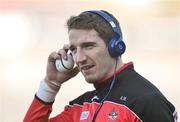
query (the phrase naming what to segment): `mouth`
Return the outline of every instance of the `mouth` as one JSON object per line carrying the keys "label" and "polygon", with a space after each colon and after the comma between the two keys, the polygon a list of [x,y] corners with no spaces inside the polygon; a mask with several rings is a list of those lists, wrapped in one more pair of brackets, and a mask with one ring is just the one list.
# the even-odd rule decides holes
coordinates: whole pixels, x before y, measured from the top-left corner
{"label": "mouth", "polygon": [[82,72],[85,72],[83,73],[90,71],[93,67],[94,69],[95,65],[84,65],[86,66],[81,66],[80,68]]}

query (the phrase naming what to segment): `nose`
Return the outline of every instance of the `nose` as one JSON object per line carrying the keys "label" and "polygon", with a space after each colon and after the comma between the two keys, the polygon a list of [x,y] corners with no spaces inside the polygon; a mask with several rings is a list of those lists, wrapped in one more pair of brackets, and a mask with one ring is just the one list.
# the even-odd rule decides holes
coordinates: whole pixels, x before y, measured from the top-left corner
{"label": "nose", "polygon": [[78,51],[78,48],[76,54],[74,54],[73,58],[74,56],[74,62],[75,60],[76,64],[83,63],[85,60],[86,62],[87,57],[85,53],[81,50],[79,49]]}

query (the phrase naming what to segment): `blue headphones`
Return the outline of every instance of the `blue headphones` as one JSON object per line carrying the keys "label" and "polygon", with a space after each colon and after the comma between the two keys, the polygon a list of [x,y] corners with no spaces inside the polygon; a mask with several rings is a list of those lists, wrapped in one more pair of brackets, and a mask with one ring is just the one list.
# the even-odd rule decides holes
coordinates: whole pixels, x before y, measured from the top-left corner
{"label": "blue headphones", "polygon": [[126,46],[122,39],[122,34],[120,30],[120,27],[117,26],[113,20],[113,17],[107,13],[100,10],[89,10],[91,11],[86,11],[84,12],[88,12],[99,15],[100,16],[109,23],[112,28],[112,29],[115,34],[114,36],[110,41],[108,45],[108,49],[109,53],[112,57],[116,57],[120,56],[125,52],[126,48]]}

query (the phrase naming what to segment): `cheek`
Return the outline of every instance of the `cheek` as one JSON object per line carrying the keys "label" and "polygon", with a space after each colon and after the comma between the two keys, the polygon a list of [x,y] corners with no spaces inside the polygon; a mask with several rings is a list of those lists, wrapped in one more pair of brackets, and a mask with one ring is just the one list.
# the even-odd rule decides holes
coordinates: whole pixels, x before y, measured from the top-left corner
{"label": "cheek", "polygon": [[112,69],[113,63],[114,65],[114,61],[113,58],[109,55],[108,51],[107,53],[104,53],[98,57],[99,59],[99,65],[102,70],[103,68],[103,72],[107,72]]}
{"label": "cheek", "polygon": [[[103,49],[97,50],[95,51],[97,52],[89,53],[89,58],[90,56],[95,63],[96,63],[97,69],[98,71],[100,69],[101,70],[105,68],[106,66],[107,68],[107,64],[108,66],[110,59],[111,61],[111,58],[107,49],[101,48]],[[93,55],[90,55],[91,54]]]}
{"label": "cheek", "polygon": [[106,69],[109,65],[109,63],[111,63],[109,55],[108,55],[104,53],[97,55],[96,60],[98,70],[99,68],[102,72],[102,68],[103,70]]}
{"label": "cheek", "polygon": [[102,53],[97,56],[101,63],[106,63],[110,61],[111,59],[111,58],[108,52],[103,52],[105,53]]}

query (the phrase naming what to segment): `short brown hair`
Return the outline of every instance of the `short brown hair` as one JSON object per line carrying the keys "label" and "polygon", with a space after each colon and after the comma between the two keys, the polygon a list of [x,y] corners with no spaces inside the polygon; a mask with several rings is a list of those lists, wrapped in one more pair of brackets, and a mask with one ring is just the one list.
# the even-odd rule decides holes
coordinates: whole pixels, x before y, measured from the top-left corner
{"label": "short brown hair", "polygon": [[[67,20],[67,24],[68,30],[69,31],[72,29],[85,29],[89,30],[94,29],[104,41],[106,44],[106,46],[114,35],[114,33],[111,26],[110,25],[104,18],[96,14],[89,12],[83,12],[77,16],[72,16]],[[111,16],[113,17],[114,21],[119,28],[119,23],[114,16],[105,11],[102,12],[105,12]]]}

